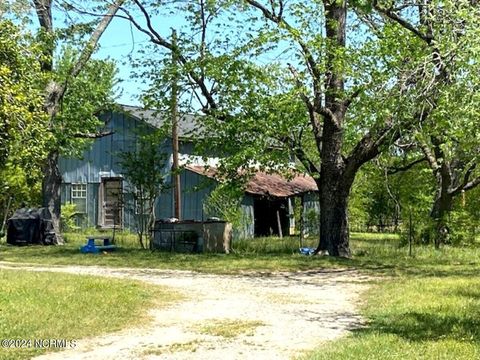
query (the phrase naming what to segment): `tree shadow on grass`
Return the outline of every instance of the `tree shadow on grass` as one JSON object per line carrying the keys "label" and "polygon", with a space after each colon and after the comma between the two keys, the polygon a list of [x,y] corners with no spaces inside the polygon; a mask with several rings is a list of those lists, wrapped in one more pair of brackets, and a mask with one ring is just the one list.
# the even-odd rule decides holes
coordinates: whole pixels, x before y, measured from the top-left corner
{"label": "tree shadow on grass", "polygon": [[368,327],[353,330],[354,333],[360,335],[367,335],[372,333],[391,334],[398,336],[406,340],[415,342],[434,341],[451,338],[455,340],[480,342],[480,320],[478,317],[478,308],[477,312],[473,312],[471,316],[463,314],[456,315],[436,313],[408,312],[375,320],[370,323]]}
{"label": "tree shadow on grass", "polygon": [[419,278],[467,276],[467,277],[478,276],[480,264],[474,261],[462,261],[460,262],[449,259],[445,260],[431,259],[397,259],[393,258],[377,260],[371,257],[359,257],[353,259],[340,261],[341,264],[363,270],[374,275],[391,277],[404,276]]}
{"label": "tree shadow on grass", "polygon": [[[471,288],[465,289],[467,288],[462,288],[453,292],[454,297],[455,296],[459,296],[464,297],[468,299],[474,299],[475,301],[479,301],[480,299],[480,288]],[[453,293],[448,293],[451,294]],[[480,313],[480,308],[479,311]]]}

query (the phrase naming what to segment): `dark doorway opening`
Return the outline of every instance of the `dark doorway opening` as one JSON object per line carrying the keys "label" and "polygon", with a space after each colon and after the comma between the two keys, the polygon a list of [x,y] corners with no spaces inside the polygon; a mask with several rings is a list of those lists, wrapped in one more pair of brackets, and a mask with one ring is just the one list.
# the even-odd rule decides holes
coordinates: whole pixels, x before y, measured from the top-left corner
{"label": "dark doorway opening", "polygon": [[279,236],[278,218],[280,219],[280,223],[283,236],[288,235],[289,226],[288,207],[287,199],[274,199],[262,197],[254,199],[254,229],[255,237],[268,236]]}

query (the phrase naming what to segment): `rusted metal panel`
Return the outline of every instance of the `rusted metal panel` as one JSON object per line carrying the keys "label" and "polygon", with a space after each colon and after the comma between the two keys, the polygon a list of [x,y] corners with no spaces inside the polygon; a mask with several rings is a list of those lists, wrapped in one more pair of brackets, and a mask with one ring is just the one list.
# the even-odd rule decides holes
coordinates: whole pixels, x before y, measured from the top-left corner
{"label": "rusted metal panel", "polygon": [[[264,196],[279,197],[284,198],[298,195],[310,192],[317,192],[318,190],[317,184],[313,178],[307,175],[298,175],[289,180],[277,174],[269,174],[262,172],[258,172],[249,180],[244,191],[249,194]],[[185,168],[195,173],[215,179],[218,172],[216,168],[210,167],[206,168],[202,166],[194,165],[187,165]]]}

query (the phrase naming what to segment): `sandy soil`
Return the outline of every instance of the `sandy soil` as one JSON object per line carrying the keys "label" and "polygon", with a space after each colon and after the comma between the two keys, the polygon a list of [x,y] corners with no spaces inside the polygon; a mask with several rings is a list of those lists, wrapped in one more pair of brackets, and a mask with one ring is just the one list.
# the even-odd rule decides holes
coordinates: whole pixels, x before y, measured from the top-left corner
{"label": "sandy soil", "polygon": [[[328,340],[332,340],[344,335],[350,330],[363,325],[357,310],[360,295],[367,287],[368,278],[353,270],[327,270],[296,273],[256,274],[233,276],[210,275],[184,271],[172,271],[141,269],[121,269],[94,267],[70,266],[45,267],[41,266],[13,266],[1,262],[0,267],[38,271],[49,271],[140,280],[152,284],[168,286],[186,295],[186,300],[169,307],[150,309],[152,321],[140,328],[129,328],[119,332],[98,337],[79,340],[75,348],[55,353],[51,353],[35,358],[39,360],[70,359],[114,360],[125,359],[267,359],[292,359]],[[201,333],[200,326],[215,320],[257,321],[261,324],[248,333],[231,338]]]}

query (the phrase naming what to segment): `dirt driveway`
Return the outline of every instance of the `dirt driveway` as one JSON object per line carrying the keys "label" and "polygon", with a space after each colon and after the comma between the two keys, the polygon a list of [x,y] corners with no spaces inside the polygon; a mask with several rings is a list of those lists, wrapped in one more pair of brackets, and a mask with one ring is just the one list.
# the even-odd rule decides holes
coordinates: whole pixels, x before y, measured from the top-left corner
{"label": "dirt driveway", "polygon": [[[353,270],[326,270],[268,275],[256,274],[236,276],[225,276],[201,274],[192,272],[142,269],[119,269],[95,267],[69,266],[44,267],[40,266],[16,266],[11,268],[35,271],[50,271],[133,279],[173,288],[186,295],[186,300],[169,307],[150,310],[153,320],[142,328],[130,328],[116,333],[78,341],[75,349],[43,355],[36,359],[94,359],[98,360],[141,359],[288,359],[294,358],[326,341],[340,337],[349,330],[362,325],[362,321],[357,311],[360,293],[366,289],[369,278]],[[229,324],[256,324],[248,332],[232,337],[214,335],[199,330],[203,324],[215,324],[215,320]],[[10,268],[9,264],[3,263],[0,268]]]}

